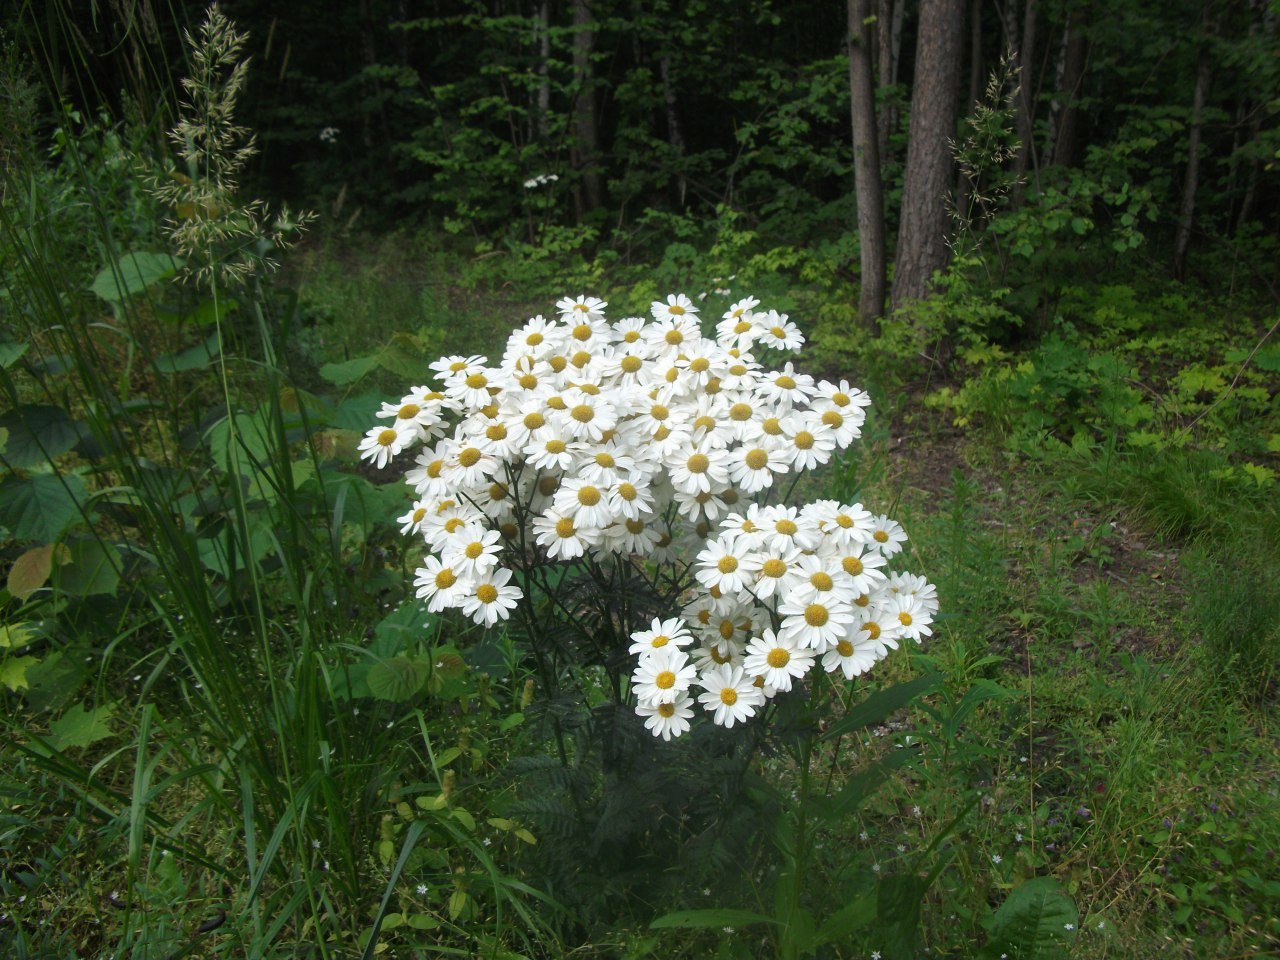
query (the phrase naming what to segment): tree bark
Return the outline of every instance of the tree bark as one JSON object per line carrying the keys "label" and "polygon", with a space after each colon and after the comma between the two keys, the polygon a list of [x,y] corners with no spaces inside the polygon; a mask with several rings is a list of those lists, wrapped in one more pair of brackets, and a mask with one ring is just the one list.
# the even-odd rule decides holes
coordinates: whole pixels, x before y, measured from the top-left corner
{"label": "tree bark", "polygon": [[[671,60],[669,55],[665,54],[659,59],[659,67],[662,86],[668,138],[668,142],[677,156],[682,158],[685,153],[685,144],[679,119],[677,95],[671,77]],[[685,204],[688,184],[683,168],[677,175],[677,199],[679,208],[683,208]]]}
{"label": "tree bark", "polygon": [[949,142],[954,138],[965,0],[922,0],[917,45],[914,90],[910,113],[909,137],[892,299],[895,310],[928,294],[932,273],[945,268],[948,258],[948,210],[946,196],[952,182],[954,163]]}
{"label": "tree bark", "polygon": [[1079,11],[1074,11],[1067,25],[1068,35],[1064,64],[1062,90],[1063,102],[1058,124],[1052,158],[1054,165],[1068,166],[1073,163],[1077,150],[1080,122],[1080,111],[1078,106],[1082,92],[1088,53],[1088,44],[1084,31],[1076,20],[1084,15]]}
{"label": "tree bark", "polygon": [[869,332],[876,332],[883,311],[886,289],[886,259],[884,214],[875,106],[874,78],[871,61],[873,40],[871,26],[872,0],[847,0],[849,65],[856,202],[860,250],[861,284],[859,311],[861,323]]}
{"label": "tree bark", "polygon": [[573,51],[573,62],[577,93],[575,105],[575,123],[577,139],[576,165],[580,173],[582,188],[580,207],[583,213],[599,208],[603,200],[603,185],[598,166],[599,148],[596,121],[596,103],[591,56],[594,45],[594,34],[590,9],[586,0],[574,0],[573,7],[574,36]]}
{"label": "tree bark", "polygon": [[551,89],[549,74],[549,67],[551,51],[550,40],[550,17],[548,0],[542,0],[537,9],[535,24],[538,46],[538,81],[535,112],[535,129],[536,139],[544,145],[549,138],[549,124]]}
{"label": "tree bark", "polygon": [[1208,38],[1212,30],[1209,8],[1207,4],[1204,13],[1204,34],[1202,38],[1188,134],[1188,158],[1184,177],[1183,192],[1178,225],[1176,230],[1173,269],[1175,277],[1180,280],[1185,276],[1186,261],[1194,215],[1196,195],[1198,187],[1198,175],[1203,112],[1212,70]]}
{"label": "tree bark", "polygon": [[897,81],[903,14],[903,0],[877,0],[878,80],[883,107],[878,116],[878,154],[883,163],[889,158],[889,137],[897,122],[897,110],[893,107],[888,91]]}
{"label": "tree bark", "polygon": [[1016,179],[1013,191],[1015,205],[1020,205],[1022,196],[1026,171],[1034,161],[1035,79],[1033,69],[1035,54],[1037,15],[1037,0],[1027,0],[1024,10],[1023,26],[1018,47],[1019,77],[1019,90],[1017,124],[1019,147],[1014,159],[1013,169]]}

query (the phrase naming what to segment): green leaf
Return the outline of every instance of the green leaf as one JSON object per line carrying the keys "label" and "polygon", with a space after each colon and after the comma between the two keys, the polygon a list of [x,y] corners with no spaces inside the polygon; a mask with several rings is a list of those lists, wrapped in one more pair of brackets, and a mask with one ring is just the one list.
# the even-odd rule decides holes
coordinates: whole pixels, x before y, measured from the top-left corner
{"label": "green leaf", "polygon": [[777,923],[774,919],[764,915],[745,910],[731,909],[702,909],[696,910],[679,911],[668,913],[654,920],[650,925],[650,929],[697,928],[741,927],[761,923]]}
{"label": "green leaf", "polygon": [[809,800],[809,808],[816,817],[834,822],[841,821],[852,814],[899,768],[916,759],[916,753],[908,749],[897,750],[870,764],[864,769],[852,775],[839,793],[834,796],[816,796]]}
{"label": "green leaf", "polygon": [[10,569],[7,579],[7,588],[12,595],[24,601],[48,581],[52,568],[54,545],[49,544],[31,548],[16,559]]}
{"label": "green leaf", "polygon": [[24,355],[29,348],[29,344],[12,341],[2,341],[0,345],[0,368],[8,369]]}
{"label": "green leaf", "polygon": [[217,301],[211,300],[203,301],[183,318],[187,321],[197,326],[206,326],[220,322],[224,319],[240,305],[234,298],[224,298]]}
{"label": "green leaf", "polygon": [[38,474],[25,479],[11,475],[0,481],[0,524],[9,527],[15,539],[51,542],[81,518],[79,505],[87,499],[87,493],[81,480],[75,475],[56,476],[48,474]]}
{"label": "green leaf", "polygon": [[260,412],[255,414],[241,413],[220,420],[209,429],[207,437],[211,455],[220,469],[227,473],[237,472],[232,468],[238,467],[239,475],[250,476],[256,472],[255,463],[267,464],[273,443],[273,434],[264,414]]}
{"label": "green leaf", "polygon": [[38,663],[38,658],[28,655],[17,657],[8,657],[0,662],[0,682],[12,692],[23,690],[29,687],[29,681],[26,674],[28,669]]}
{"label": "green leaf", "polygon": [[275,542],[272,528],[268,518],[255,515],[249,521],[248,557],[238,534],[228,541],[228,533],[225,529],[217,535],[197,540],[197,551],[203,566],[229,579],[236,571],[246,569],[250,563],[258,563],[274,548]]}
{"label": "green leaf", "polygon": [[850,732],[882,723],[917,696],[933,689],[936,684],[936,678],[927,676],[914,679],[871,694],[823,733],[819,740],[830,740]]}
{"label": "green leaf", "polygon": [[153,365],[160,373],[173,374],[186,371],[205,369],[217,358],[221,351],[219,334],[215,331],[201,343],[179,351],[156,358]]}
{"label": "green leaf", "polygon": [[919,877],[909,874],[890,874],[881,878],[877,900],[877,928],[883,944],[881,950],[885,960],[915,960],[919,955],[919,919],[922,901],[928,885]]}
{"label": "green leaf", "polygon": [[372,354],[343,362],[326,364],[320,367],[319,374],[325,380],[338,386],[346,386],[359,380],[378,367],[379,363],[379,354]]}
{"label": "green leaf", "polygon": [[993,958],[1006,954],[1010,960],[1053,960],[1067,956],[1065,941],[1079,921],[1075,905],[1056,879],[1049,877],[1038,877],[1026,881],[1013,890],[994,916],[989,933],[989,940],[981,956]]}
{"label": "green leaf", "polygon": [[66,712],[62,717],[52,723],[50,727],[52,737],[58,749],[62,750],[70,747],[83,748],[112,735],[110,722],[113,712],[113,708],[105,704],[88,711],[82,704],[77,704]]}
{"label": "green leaf", "polygon": [[55,406],[29,404],[17,407],[0,416],[0,427],[8,430],[8,439],[5,449],[5,457],[11,466],[23,469],[45,463],[75,447],[82,438],[80,426],[64,410]]}
{"label": "green leaf", "polygon": [[135,252],[124,255],[114,265],[103,269],[92,283],[91,290],[105,301],[114,303],[141,292],[154,284],[172,277],[183,265],[183,261],[168,254],[144,252]]}
{"label": "green leaf", "polygon": [[119,586],[121,559],[113,544],[104,544],[95,538],[84,538],[65,543],[68,553],[68,561],[57,568],[54,578],[55,587],[61,592],[74,597],[84,597],[114,594]]}
{"label": "green leaf", "polygon": [[12,649],[24,647],[31,643],[36,634],[32,627],[23,621],[19,623],[0,625],[0,648]]}
{"label": "green leaf", "polygon": [[329,425],[336,428],[352,431],[361,436],[374,425],[375,416],[385,398],[378,392],[370,391],[344,400],[337,406]]}
{"label": "green leaf", "polygon": [[875,919],[876,913],[877,899],[873,890],[856,897],[822,923],[818,931],[817,938],[819,943],[831,943],[844,939],[854,932],[867,926]]}
{"label": "green leaf", "polygon": [[66,653],[59,650],[52,653],[26,672],[30,686],[25,695],[29,707],[34,711],[55,710],[66,704],[88,678],[82,655],[77,650]]}
{"label": "green leaf", "polygon": [[373,696],[379,700],[402,701],[410,699],[421,691],[430,672],[429,665],[421,661],[402,656],[379,661],[371,667],[366,681]]}

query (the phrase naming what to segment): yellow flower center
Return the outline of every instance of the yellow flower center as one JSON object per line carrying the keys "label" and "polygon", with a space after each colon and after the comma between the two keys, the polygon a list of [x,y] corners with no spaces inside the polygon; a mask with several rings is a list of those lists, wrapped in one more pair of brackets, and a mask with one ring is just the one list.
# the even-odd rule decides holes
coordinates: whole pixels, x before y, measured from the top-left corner
{"label": "yellow flower center", "polygon": [[457,578],[452,569],[443,566],[434,577],[434,581],[438,589],[447,589],[453,586],[456,582]]}
{"label": "yellow flower center", "polygon": [[[728,640],[732,638],[736,631],[735,625],[729,620],[722,620],[719,625],[719,632],[723,639]],[[727,662],[728,658],[727,653],[725,659],[721,660],[717,659],[717,662]],[[713,648],[713,657],[715,652],[717,648]]]}
{"label": "yellow flower center", "polygon": [[592,335],[592,327],[588,324],[583,323],[573,327],[572,334],[573,339],[580,341],[587,341]]}
{"label": "yellow flower center", "polygon": [[855,605],[865,608],[869,605],[870,599],[869,595],[864,593],[854,600]]}
{"label": "yellow flower center", "polygon": [[465,369],[467,365],[464,361],[454,361],[450,366],[450,372],[456,373]]}
{"label": "yellow flower center", "polygon": [[887,532],[882,530],[877,530],[873,535],[873,537],[877,542],[882,543],[888,542],[889,536]]}
{"label": "yellow flower center", "polygon": [[444,522],[443,528],[445,532],[451,534],[455,532],[459,529],[466,525],[465,523],[461,518],[453,517]]}
{"label": "yellow flower center", "polygon": [[523,420],[523,424],[527,429],[532,430],[539,429],[545,425],[545,417],[539,412],[535,411],[526,414]]}
{"label": "yellow flower center", "polygon": [[810,575],[809,579],[812,586],[819,591],[828,591],[832,589],[833,585],[833,580],[830,575],[823,571],[817,571]]}
{"label": "yellow flower center", "polygon": [[579,490],[577,494],[578,501],[581,505],[590,507],[599,503],[601,499],[602,495],[600,491],[597,487],[589,485],[584,485]]}
{"label": "yellow flower center", "polygon": [[412,419],[420,413],[421,408],[418,404],[409,403],[400,407],[397,413],[398,418],[404,420]]}
{"label": "yellow flower center", "polygon": [[626,528],[631,534],[636,535],[640,534],[645,529],[645,525],[643,521],[636,519],[626,519],[625,524]]}
{"label": "yellow flower center", "polygon": [[507,435],[507,428],[501,423],[489,425],[486,429],[486,437],[491,440],[496,441],[505,439]]}
{"label": "yellow flower center", "polygon": [[785,374],[778,376],[775,380],[775,385],[782,389],[787,390],[795,389],[796,385],[795,379]]}
{"label": "yellow flower center", "polygon": [[424,508],[420,507],[415,509],[412,515],[412,523],[420,523],[428,511]]}
{"label": "yellow flower center", "polygon": [[570,414],[573,419],[584,424],[589,422],[595,417],[595,411],[591,406],[584,404],[579,404],[572,408]]}
{"label": "yellow flower center", "polygon": [[786,563],[778,558],[770,558],[762,565],[761,569],[762,575],[772,578],[779,578],[785,575],[788,568]]}
{"label": "yellow flower center", "polygon": [[677,345],[683,342],[684,337],[680,330],[676,329],[671,329],[664,336],[665,342],[670,345]]}
{"label": "yellow flower center", "polygon": [[835,411],[827,411],[823,413],[821,420],[824,424],[832,427],[838,429],[844,424],[844,417],[839,413]]}
{"label": "yellow flower center", "polygon": [[769,331],[771,335],[779,339],[785,339],[785,332],[784,328],[774,325],[776,326],[771,327]]}
{"label": "yellow flower center", "polygon": [[638,357],[629,355],[623,358],[620,364],[622,371],[626,373],[634,373],[640,370],[642,366],[642,360]]}
{"label": "yellow flower center", "polygon": [[814,437],[810,432],[802,430],[795,435],[794,442],[795,446],[799,449],[806,450],[811,449],[814,444]]}
{"label": "yellow flower center", "polygon": [[708,415],[702,415],[695,419],[693,426],[695,430],[700,429],[708,431],[714,430],[717,424],[716,419]]}
{"label": "yellow flower center", "polygon": [[675,705],[670,703],[663,703],[658,705],[657,710],[662,717],[667,718],[674,716],[675,712]]}
{"label": "yellow flower center", "polygon": [[504,538],[511,540],[515,539],[519,533],[519,529],[515,523],[511,522],[504,522],[499,527],[499,531]]}
{"label": "yellow flower center", "polygon": [[744,458],[745,463],[751,470],[759,470],[765,468],[768,463],[768,454],[765,450],[758,448],[754,448],[747,453]]}
{"label": "yellow flower center", "polygon": [[806,607],[804,614],[804,619],[808,625],[816,628],[826,625],[829,619],[829,611],[824,605],[815,603]]}
{"label": "yellow flower center", "polygon": [[475,373],[466,377],[464,382],[469,389],[481,389],[487,387],[488,383],[487,379],[483,374]]}
{"label": "yellow flower center", "polygon": [[709,467],[710,463],[709,458],[705,455],[701,453],[697,453],[688,458],[687,463],[687,468],[691,473],[700,474],[705,473]]}
{"label": "yellow flower center", "polygon": [[730,418],[735,421],[740,422],[746,421],[750,419],[752,412],[752,407],[746,403],[739,402],[734,404],[730,407],[729,414]]}
{"label": "yellow flower center", "polygon": [[548,362],[553,371],[557,373],[562,372],[567,365],[567,358],[561,355],[556,355],[549,358]]}
{"label": "yellow flower center", "polygon": [[535,331],[529,334],[526,338],[526,345],[536,346],[540,345],[544,340],[543,334]]}
{"label": "yellow flower center", "polygon": [[389,447],[393,445],[398,437],[398,433],[394,429],[386,428],[379,433],[376,439],[377,444],[384,447]]}
{"label": "yellow flower center", "polygon": [[563,518],[558,520],[555,526],[555,531],[558,537],[565,539],[572,538],[576,532],[576,528],[571,518]]}
{"label": "yellow flower center", "polygon": [[475,560],[480,557],[484,550],[484,546],[482,542],[472,542],[466,547],[464,552],[467,558]]}
{"label": "yellow flower center", "polygon": [[666,420],[670,412],[666,406],[659,404],[652,406],[649,413],[651,418],[658,421],[662,421]]}
{"label": "yellow flower center", "polygon": [[845,406],[851,403],[851,398],[846,394],[842,392],[835,392],[832,396],[832,402],[841,407]]}
{"label": "yellow flower center", "polygon": [[654,683],[660,689],[670,689],[674,686],[676,679],[675,673],[671,671],[661,671],[656,675]]}
{"label": "yellow flower center", "polygon": [[488,494],[491,500],[496,501],[500,501],[506,498],[508,490],[505,485],[498,483],[493,483],[488,489]]}
{"label": "yellow flower center", "polygon": [[736,571],[739,565],[737,558],[731,555],[725,555],[718,561],[717,566],[720,572],[728,574]]}
{"label": "yellow flower center", "polygon": [[668,313],[679,316],[685,314],[685,308],[678,304],[668,306]]}
{"label": "yellow flower center", "polygon": [[898,614],[898,619],[903,626],[910,626],[913,621],[912,617],[909,612],[903,611]]}
{"label": "yellow flower center", "polygon": [[651,645],[654,648],[660,648],[667,645],[670,641],[670,638],[666,635],[659,634],[652,638]]}
{"label": "yellow flower center", "polygon": [[444,460],[438,459],[428,464],[426,472],[428,476],[433,479],[438,479],[444,467]]}
{"label": "yellow flower center", "polygon": [[735,704],[738,698],[736,690],[732,688],[723,688],[719,695],[722,702],[726,705],[731,706]]}
{"label": "yellow flower center", "polygon": [[634,500],[638,495],[638,491],[633,485],[628,482],[622,482],[617,487],[617,493],[620,498],[629,502]]}
{"label": "yellow flower center", "polygon": [[640,333],[636,330],[628,330],[623,337],[624,342],[629,343],[637,343],[640,339]]}
{"label": "yellow flower center", "polygon": [[600,452],[595,455],[594,459],[597,465],[603,468],[610,469],[615,466],[615,459],[609,452]]}
{"label": "yellow flower center", "polygon": [[775,648],[767,654],[766,660],[770,667],[777,669],[783,668],[789,663],[790,655],[788,651],[782,648]]}
{"label": "yellow flower center", "polygon": [[863,624],[861,629],[867,632],[871,640],[877,640],[882,632],[878,624],[874,621],[870,621]]}
{"label": "yellow flower center", "polygon": [[776,522],[775,527],[776,532],[788,536],[794,536],[798,530],[797,525],[789,519],[784,518]]}
{"label": "yellow flower center", "polygon": [[483,583],[478,586],[476,590],[476,598],[486,605],[492,603],[498,598],[498,591],[496,587],[491,584]]}
{"label": "yellow flower center", "polygon": [[852,576],[858,576],[863,572],[864,566],[859,557],[850,555],[852,556],[847,556],[842,559],[842,567],[846,573]]}
{"label": "yellow flower center", "polygon": [[660,441],[667,439],[670,436],[671,432],[670,428],[664,425],[657,428],[653,435],[653,439]]}
{"label": "yellow flower center", "polygon": [[852,655],[854,650],[852,643],[843,639],[837,642],[836,649],[839,655],[843,657],[848,657]]}
{"label": "yellow flower center", "polygon": [[751,323],[748,321],[739,321],[733,328],[735,334],[742,334],[748,332],[751,328]]}
{"label": "yellow flower center", "polygon": [[545,447],[546,451],[553,454],[559,454],[565,452],[566,448],[566,443],[558,439],[553,439],[546,442]]}
{"label": "yellow flower center", "polygon": [[779,436],[783,434],[783,430],[779,418],[773,417],[768,417],[762,422],[761,427],[763,432],[768,435]]}
{"label": "yellow flower center", "polygon": [[461,466],[468,468],[473,466],[479,462],[482,456],[481,451],[473,447],[469,447],[462,450],[458,455],[458,461]]}
{"label": "yellow flower center", "polygon": [[531,390],[537,387],[538,383],[538,379],[533,373],[527,373],[520,376],[518,383],[524,389]]}
{"label": "yellow flower center", "polygon": [[558,489],[558,479],[553,476],[546,476],[539,479],[538,484],[539,493],[545,496],[550,496]]}
{"label": "yellow flower center", "polygon": [[841,513],[836,516],[835,523],[843,529],[849,529],[854,526],[854,522],[852,518],[845,514]]}
{"label": "yellow flower center", "polygon": [[689,369],[696,373],[704,372],[709,369],[710,363],[705,357],[696,357],[689,363]]}
{"label": "yellow flower center", "polygon": [[577,368],[581,369],[591,362],[591,354],[585,351],[578,351],[572,355],[570,362]]}
{"label": "yellow flower center", "polygon": [[567,409],[567,404],[563,397],[556,395],[546,398],[545,405],[550,409],[562,411]]}

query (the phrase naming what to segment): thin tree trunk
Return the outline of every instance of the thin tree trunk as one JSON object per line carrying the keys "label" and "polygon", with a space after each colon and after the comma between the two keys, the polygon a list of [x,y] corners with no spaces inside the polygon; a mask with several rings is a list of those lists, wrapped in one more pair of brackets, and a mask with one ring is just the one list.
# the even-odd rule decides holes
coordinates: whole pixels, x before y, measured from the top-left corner
{"label": "thin tree trunk", "polygon": [[1081,117],[1079,107],[1087,62],[1088,46],[1084,31],[1076,19],[1083,15],[1077,10],[1067,24],[1068,35],[1064,63],[1062,88],[1063,102],[1059,117],[1051,161],[1056,165],[1067,166],[1072,164],[1076,155]]}
{"label": "thin tree trunk", "polygon": [[878,117],[878,152],[882,161],[888,159],[888,142],[891,125],[890,121],[891,109],[888,97],[888,89],[897,81],[894,74],[895,60],[893,46],[892,22],[895,10],[901,6],[901,0],[877,0],[877,36],[878,46],[877,59],[879,92],[883,105]]}
{"label": "thin tree trunk", "polygon": [[1024,187],[1025,175],[1029,165],[1033,163],[1035,106],[1034,88],[1035,84],[1033,69],[1035,50],[1037,15],[1037,0],[1027,0],[1018,50],[1019,72],[1019,91],[1017,129],[1020,144],[1014,159],[1013,169],[1016,179],[1013,194],[1015,206],[1020,205]]}
{"label": "thin tree trunk", "polygon": [[[1248,220],[1254,200],[1258,181],[1259,160],[1255,151],[1250,157],[1249,161],[1244,193],[1235,223],[1235,228],[1237,232]],[[1254,118],[1250,126],[1250,133],[1245,145],[1256,143],[1260,132],[1261,120],[1263,112],[1260,106],[1256,106],[1254,114]]]}
{"label": "thin tree trunk", "polygon": [[1201,45],[1188,136],[1188,159],[1184,177],[1183,192],[1178,225],[1176,232],[1173,269],[1175,277],[1182,279],[1185,275],[1186,262],[1194,216],[1198,179],[1203,112],[1212,70],[1208,40],[1208,36],[1212,31],[1209,8],[1207,4],[1204,13],[1204,34]]}
{"label": "thin tree trunk", "polygon": [[[685,154],[685,144],[679,120],[677,96],[671,78],[671,61],[669,55],[665,54],[658,60],[663,92],[668,141],[677,157],[683,158]],[[687,179],[682,169],[677,176],[677,195],[679,208],[684,208],[687,191]]]}
{"label": "thin tree trunk", "polygon": [[922,0],[917,44],[914,91],[911,105],[908,151],[903,190],[895,275],[892,296],[894,309],[927,296],[933,273],[945,268],[948,258],[948,216],[947,193],[953,180],[953,159],[949,142],[955,137],[956,106],[964,16],[964,0]]}
{"label": "thin tree trunk", "polygon": [[542,0],[537,9],[535,24],[538,46],[538,83],[536,97],[535,119],[537,140],[544,144],[549,138],[549,124],[551,89],[549,74],[549,64],[551,55],[549,1]]}
{"label": "thin tree trunk", "polygon": [[574,76],[577,83],[577,94],[575,106],[575,122],[578,145],[576,163],[581,175],[582,191],[581,208],[584,213],[597,209],[603,202],[603,185],[598,166],[599,148],[596,121],[596,108],[593,71],[591,61],[594,39],[590,9],[586,0],[574,0],[573,7],[574,36],[573,53]]}
{"label": "thin tree trunk", "polygon": [[886,291],[886,242],[875,105],[874,79],[871,61],[873,40],[870,22],[873,0],[847,0],[849,68],[851,99],[851,114],[855,175],[855,186],[861,265],[861,287],[859,312],[862,325],[871,332],[876,331],[883,310]]}
{"label": "thin tree trunk", "polygon": [[[970,23],[969,50],[969,87],[965,110],[972,111],[978,103],[982,93],[982,0],[971,0],[969,12]],[[956,210],[967,210],[971,183],[961,170],[956,170]]]}

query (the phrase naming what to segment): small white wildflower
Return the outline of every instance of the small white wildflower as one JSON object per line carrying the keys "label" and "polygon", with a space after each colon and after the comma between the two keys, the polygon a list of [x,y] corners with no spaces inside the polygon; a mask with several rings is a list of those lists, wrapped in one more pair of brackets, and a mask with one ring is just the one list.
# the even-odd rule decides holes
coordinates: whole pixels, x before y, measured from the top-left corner
{"label": "small white wildflower", "polygon": [[1076,928],[1074,924],[1069,922],[1064,924],[1064,929],[1067,931],[1072,931]]}
{"label": "small white wildflower", "polygon": [[917,805],[912,807],[912,816],[919,817],[923,814],[920,806]]}
{"label": "small white wildflower", "polygon": [[993,854],[991,858],[992,863],[997,865],[1001,863],[1003,858],[998,854]]}
{"label": "small white wildflower", "polygon": [[859,840],[866,842],[869,838],[868,831],[864,830],[859,833]]}
{"label": "small white wildflower", "polygon": [[419,883],[416,888],[416,892],[420,895],[426,895],[428,892],[428,886],[424,883]]}

